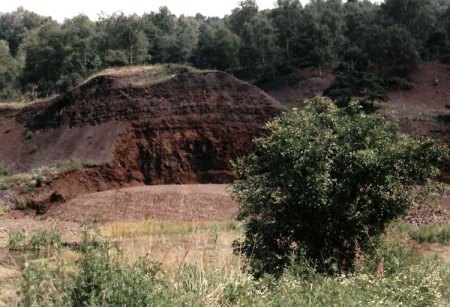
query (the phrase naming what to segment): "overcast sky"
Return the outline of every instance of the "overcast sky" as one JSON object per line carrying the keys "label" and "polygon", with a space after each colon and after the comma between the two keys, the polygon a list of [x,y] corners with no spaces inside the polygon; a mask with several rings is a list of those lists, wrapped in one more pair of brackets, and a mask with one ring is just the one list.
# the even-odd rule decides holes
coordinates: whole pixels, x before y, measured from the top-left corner
{"label": "overcast sky", "polygon": [[[141,14],[145,12],[155,11],[162,6],[167,6],[174,14],[178,15],[182,14],[194,16],[198,12],[207,16],[222,16],[230,13],[233,8],[237,7],[239,0],[0,0],[0,12],[7,12],[14,11],[17,7],[22,6],[26,9],[33,11],[41,15],[50,16],[61,22],[66,18],[72,17],[81,13],[88,15],[92,19],[96,19],[99,13],[103,11],[108,14],[115,12],[121,11],[126,14],[130,14],[134,13]],[[257,0],[260,9],[273,8],[276,0]]]}

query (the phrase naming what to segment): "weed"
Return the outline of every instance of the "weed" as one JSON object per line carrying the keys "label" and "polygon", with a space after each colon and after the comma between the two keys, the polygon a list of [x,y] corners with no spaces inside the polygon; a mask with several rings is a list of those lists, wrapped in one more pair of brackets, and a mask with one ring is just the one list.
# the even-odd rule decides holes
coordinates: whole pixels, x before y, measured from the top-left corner
{"label": "weed", "polygon": [[21,230],[13,230],[8,233],[8,249],[12,251],[24,250],[25,246],[25,232]]}
{"label": "weed", "polygon": [[0,166],[0,177],[4,177],[9,176],[9,172],[4,167]]}
{"label": "weed", "polygon": [[29,239],[27,242],[25,232],[21,230],[14,230],[9,232],[8,247],[9,250],[40,250],[54,248],[61,246],[62,240],[60,232],[53,230],[35,230],[30,233]]}
{"label": "weed", "polygon": [[438,243],[446,245],[450,245],[450,225],[424,225],[426,226],[415,227],[411,227],[408,232],[412,239],[420,243]]}
{"label": "weed", "polygon": [[62,242],[61,235],[58,231],[54,230],[47,230],[35,230],[31,232],[30,237],[28,244],[29,249],[35,250],[48,249],[52,247],[56,247],[60,246]]}
{"label": "weed", "polygon": [[1,215],[7,212],[8,210],[8,209],[5,204],[1,201],[0,202],[0,215]]}

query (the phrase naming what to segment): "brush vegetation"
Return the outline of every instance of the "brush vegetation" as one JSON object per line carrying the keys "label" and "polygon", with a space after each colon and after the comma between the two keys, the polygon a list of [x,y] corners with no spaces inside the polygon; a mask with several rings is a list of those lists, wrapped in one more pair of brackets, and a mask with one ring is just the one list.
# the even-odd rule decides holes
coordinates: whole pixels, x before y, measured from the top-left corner
{"label": "brush vegetation", "polygon": [[152,306],[351,306],[444,306],[450,299],[450,293],[447,286],[450,281],[450,266],[437,258],[426,258],[417,253],[412,247],[398,240],[396,235],[391,233],[395,228],[391,228],[383,237],[383,243],[375,248],[371,254],[361,254],[355,271],[350,274],[331,276],[318,272],[311,263],[297,261],[278,278],[268,275],[264,275],[257,279],[243,270],[243,262],[235,262],[224,268],[207,267],[185,263],[170,271],[161,263],[153,261],[151,254],[131,261],[124,255],[125,251],[108,241],[86,232],[76,256],[69,259],[59,256],[31,261],[24,264],[19,291],[20,304],[25,306],[144,306],[151,302]]}
{"label": "brush vegetation", "polygon": [[369,243],[382,234],[390,222],[404,215],[413,203],[412,192],[416,185],[424,185],[439,174],[438,164],[447,156],[448,151],[429,139],[417,139],[398,133],[393,125],[379,115],[366,115],[358,102],[354,101],[347,108],[339,108],[328,98],[319,97],[305,101],[305,110],[291,110],[267,125],[268,136],[255,140],[256,150],[254,154],[235,163],[235,169],[240,178],[233,185],[233,195],[239,206],[239,219],[244,222],[245,240],[235,243],[235,250],[248,258],[250,268],[257,276],[265,273],[280,274],[291,262],[292,255],[309,259],[323,271],[334,273],[352,270],[358,248],[367,251],[373,246]]}

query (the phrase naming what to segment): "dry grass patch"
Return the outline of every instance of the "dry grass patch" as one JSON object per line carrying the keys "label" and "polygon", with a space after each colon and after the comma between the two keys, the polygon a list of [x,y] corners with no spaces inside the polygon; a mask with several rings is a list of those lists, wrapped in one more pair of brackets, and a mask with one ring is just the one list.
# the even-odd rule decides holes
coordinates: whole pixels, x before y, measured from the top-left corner
{"label": "dry grass patch", "polygon": [[161,64],[157,65],[148,65],[132,66],[109,68],[94,74],[82,83],[86,83],[94,78],[101,76],[107,76],[128,77],[130,83],[134,85],[149,84],[154,84],[168,80],[179,74],[188,72],[193,73],[210,72],[214,70],[201,70],[187,65],[175,64]]}
{"label": "dry grass patch", "polygon": [[103,234],[110,237],[117,238],[136,237],[150,235],[170,235],[189,234],[210,231],[236,231],[240,229],[240,225],[237,221],[215,222],[210,223],[200,222],[184,222],[180,223],[158,220],[145,220],[147,221],[127,222],[116,222],[108,224],[103,228]]}
{"label": "dry grass patch", "polygon": [[153,260],[161,263],[168,272],[174,274],[184,265],[188,264],[197,266],[205,269],[234,268],[240,267],[241,258],[233,254],[231,246],[233,241],[241,236],[241,225],[235,221],[209,223],[189,222],[179,223],[164,221],[149,220],[138,222],[119,222],[108,224],[102,229],[101,233],[115,242],[122,248],[125,257],[131,264],[140,257],[148,255]]}

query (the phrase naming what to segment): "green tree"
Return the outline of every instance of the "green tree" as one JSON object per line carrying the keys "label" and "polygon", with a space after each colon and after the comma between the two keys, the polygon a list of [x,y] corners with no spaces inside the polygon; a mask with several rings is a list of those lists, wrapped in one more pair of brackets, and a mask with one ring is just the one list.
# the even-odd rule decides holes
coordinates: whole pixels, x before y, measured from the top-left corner
{"label": "green tree", "polygon": [[105,52],[104,61],[107,65],[108,66],[117,67],[126,66],[128,63],[128,58],[125,50],[113,50],[109,49]]}
{"label": "green tree", "polygon": [[177,25],[177,19],[175,15],[173,15],[167,7],[161,7],[158,12],[152,12],[143,16],[145,27],[145,33],[150,44],[150,52],[152,56],[152,62],[161,63],[167,62],[176,57],[174,53],[178,51],[176,31]]}
{"label": "green tree", "polygon": [[102,65],[101,59],[97,52],[98,48],[98,37],[95,24],[85,15],[74,16],[72,19],[66,19],[62,26],[65,44],[66,46],[66,55],[63,66],[63,77],[66,87],[71,87],[76,85],[80,82],[88,77],[92,73],[100,69]]}
{"label": "green tree", "polygon": [[245,30],[245,23],[250,22],[250,20],[258,14],[258,7],[255,0],[244,0],[239,2],[239,6],[233,10],[231,14],[226,21],[230,29],[240,37]]}
{"label": "green tree", "polygon": [[7,41],[0,40],[0,99],[8,99],[15,98],[19,96],[18,83],[19,68],[19,63],[14,59],[10,53]]}
{"label": "green tree", "polygon": [[315,16],[317,23],[326,28],[328,32],[329,39],[328,43],[329,45],[331,61],[337,59],[341,51],[342,51],[345,40],[344,35],[345,22],[344,15],[344,10],[342,0],[313,0],[305,7],[305,11]]}
{"label": "green tree", "polygon": [[307,66],[318,67],[320,70],[330,64],[333,59],[333,40],[332,33],[327,25],[320,23],[317,15],[310,11],[306,11],[303,15],[303,19],[301,31],[299,38],[299,45],[300,49],[299,52],[302,56],[298,64],[301,66]]}
{"label": "green tree", "polygon": [[345,53],[339,65],[335,71],[335,79],[329,88],[325,90],[324,94],[335,100],[340,105],[347,105],[354,97],[359,99],[364,102],[370,101],[373,107],[374,100],[379,100],[386,101],[388,96],[381,79],[371,72],[367,71],[369,62],[367,55],[362,52],[359,48],[353,47]]}
{"label": "green tree", "polygon": [[28,90],[31,85],[37,86],[37,91],[40,96],[44,96],[49,95],[60,90],[60,84],[57,82],[60,80],[63,70],[66,53],[66,47],[64,43],[64,35],[60,25],[55,22],[48,22],[40,27],[31,31],[25,39],[22,48],[26,56],[25,60],[25,64],[22,76],[22,83]]}
{"label": "green tree", "polygon": [[105,53],[105,57],[108,50],[121,50],[125,52],[128,64],[132,65],[144,63],[148,58],[149,54],[149,42],[145,34],[144,29],[145,24],[142,19],[136,15],[127,16],[122,13],[106,17],[102,17],[99,22],[99,28],[102,35],[99,49]]}
{"label": "green tree", "polygon": [[264,273],[280,274],[293,257],[305,257],[317,265],[318,270],[333,272],[351,269],[357,246],[366,252],[375,238],[383,232],[387,223],[403,215],[413,202],[411,192],[417,184],[423,184],[438,174],[438,165],[448,152],[443,148],[437,147],[433,141],[426,139],[415,139],[396,132],[392,125],[379,115],[366,115],[356,103],[340,110],[327,98],[319,97],[305,102],[305,110],[292,110],[267,125],[268,135],[255,141],[256,149],[254,154],[234,164],[239,178],[232,186],[233,197],[239,205],[239,219],[244,221],[245,237],[243,242],[235,242],[234,249],[246,255],[251,269],[257,275]]}
{"label": "green tree", "polygon": [[300,23],[302,16],[302,7],[299,0],[277,0],[277,5],[275,9],[273,9],[271,13],[279,42],[279,46],[284,50],[285,60],[285,66],[290,66],[297,61],[293,58],[298,55],[293,54],[293,49],[299,49],[294,46],[297,44],[301,24]]}
{"label": "green tree", "polygon": [[16,56],[20,45],[23,41],[27,34],[27,32],[37,28],[50,20],[50,18],[41,16],[33,12],[27,11],[23,7],[19,7],[16,11],[9,13],[0,13],[0,40],[5,40],[8,42],[11,53],[14,56]]}
{"label": "green tree", "polygon": [[212,68],[224,70],[226,69],[235,68],[239,65],[239,59],[240,41],[239,37],[235,34],[227,27],[221,23],[217,23],[212,25],[205,24],[200,28],[199,44],[194,61],[197,66],[203,68]]}
{"label": "green tree", "polygon": [[278,53],[278,49],[276,42],[275,30],[271,21],[264,14],[257,14],[244,24],[243,30],[241,36],[241,47],[239,53],[239,57],[241,65],[250,68],[261,70],[266,73],[272,73],[277,60],[276,57]]}
{"label": "green tree", "polygon": [[389,24],[397,24],[402,26],[411,33],[414,37],[418,39],[418,43],[426,41],[435,28],[436,20],[439,10],[439,3],[435,0],[386,0],[381,5],[381,12],[385,20]]}
{"label": "green tree", "polygon": [[415,67],[419,59],[419,53],[416,47],[416,41],[408,31],[403,27],[398,25],[394,25],[386,27],[375,24],[365,28],[359,40],[359,45],[364,52],[369,56],[370,61],[376,64],[380,67],[389,67],[392,73],[399,74],[404,77]]}
{"label": "green tree", "polygon": [[377,20],[379,13],[379,6],[367,0],[362,1],[347,1],[344,5],[344,21],[345,23],[344,34],[348,41],[347,43],[352,45],[357,42],[361,35],[369,25],[379,22]]}

